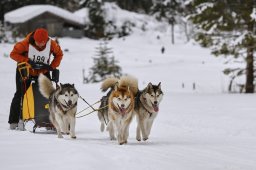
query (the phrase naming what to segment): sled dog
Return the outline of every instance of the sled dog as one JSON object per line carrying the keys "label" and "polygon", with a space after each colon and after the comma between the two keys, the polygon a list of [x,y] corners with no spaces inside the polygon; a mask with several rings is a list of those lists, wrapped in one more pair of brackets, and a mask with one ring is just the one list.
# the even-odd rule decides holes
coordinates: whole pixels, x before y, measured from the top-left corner
{"label": "sled dog", "polygon": [[136,96],[135,108],[135,112],[137,121],[137,126],[136,139],[141,142],[141,133],[144,141],[148,139],[152,126],[153,122],[157,115],[159,110],[159,105],[162,99],[163,95],[163,93],[161,89],[161,81],[158,85],[154,85],[150,82],[145,89],[141,91],[138,92]]}
{"label": "sled dog", "polygon": [[50,120],[56,129],[57,131],[58,138],[63,138],[62,133],[66,134],[70,134],[71,138],[76,138],[75,131],[75,115],[77,111],[77,102],[79,95],[73,84],[60,84],[60,87],[59,87],[55,89],[52,83],[47,77],[42,74],[40,74],[38,79],[39,85],[39,90],[43,96],[49,99],[49,107],[50,117],[49,115]]}
{"label": "sled dog", "polygon": [[137,79],[131,76],[124,76],[119,79],[115,78],[108,78],[103,81],[101,88],[103,92],[110,90],[107,95],[102,97],[100,107],[104,107],[104,106],[108,105],[108,109],[103,109],[98,112],[98,116],[101,123],[101,131],[105,129],[104,123],[107,122],[107,130],[109,131],[110,139],[115,140],[117,135],[118,143],[121,145],[126,143],[129,135],[129,126],[133,117],[134,110],[135,98],[134,97],[138,90],[138,83]]}

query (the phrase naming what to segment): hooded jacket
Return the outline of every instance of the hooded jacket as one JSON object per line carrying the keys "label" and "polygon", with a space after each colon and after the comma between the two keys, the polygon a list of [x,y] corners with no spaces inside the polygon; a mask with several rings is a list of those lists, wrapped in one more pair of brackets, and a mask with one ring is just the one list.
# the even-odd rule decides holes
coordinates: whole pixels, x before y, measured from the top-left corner
{"label": "hooded jacket", "polygon": [[[32,33],[28,34],[25,39],[15,44],[14,48],[13,49],[10,54],[10,57],[14,60],[19,63],[22,62],[27,62],[29,61],[28,54],[29,44],[33,45],[36,49],[40,51],[40,49],[35,45],[35,41],[33,37],[34,33],[33,31]],[[63,53],[59,45],[53,40],[49,38],[48,41],[51,41],[50,51],[50,55],[53,55],[54,58],[50,64],[50,66],[54,69],[58,67],[59,66],[63,56]],[[46,73],[48,70],[43,69],[39,70],[35,70],[31,68],[30,67],[29,74],[33,76],[37,76],[41,73]],[[43,50],[42,48],[41,50]]]}

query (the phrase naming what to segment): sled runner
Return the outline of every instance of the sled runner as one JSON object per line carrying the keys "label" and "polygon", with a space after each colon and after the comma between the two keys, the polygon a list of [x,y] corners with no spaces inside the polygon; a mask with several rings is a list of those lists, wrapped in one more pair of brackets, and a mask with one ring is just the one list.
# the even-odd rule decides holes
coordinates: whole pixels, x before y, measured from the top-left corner
{"label": "sled runner", "polygon": [[[48,129],[54,129],[54,127],[50,121],[49,118],[49,113],[48,108],[49,104],[48,99],[42,96],[39,90],[39,87],[37,79],[39,77],[29,77],[28,72],[28,65],[25,63],[21,63],[19,67],[19,70],[23,79],[29,78],[31,79],[31,83],[23,97],[22,101],[22,105],[21,110],[22,108],[22,113],[21,117],[24,122],[26,121],[33,120],[34,122],[33,133],[35,133],[36,128],[40,127],[44,127]],[[45,69],[49,70],[50,76],[50,80],[56,83],[56,87],[59,80],[59,72],[58,68],[53,70],[49,65],[42,63],[35,63],[31,66],[34,70]]]}

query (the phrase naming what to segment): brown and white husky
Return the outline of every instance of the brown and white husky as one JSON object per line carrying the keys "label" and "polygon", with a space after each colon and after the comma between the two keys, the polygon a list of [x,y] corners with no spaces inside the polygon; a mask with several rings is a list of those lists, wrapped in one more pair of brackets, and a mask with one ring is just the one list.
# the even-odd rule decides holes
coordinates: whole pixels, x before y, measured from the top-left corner
{"label": "brown and white husky", "polygon": [[135,101],[135,95],[138,90],[138,82],[136,78],[129,76],[124,76],[119,79],[115,78],[108,78],[103,81],[101,89],[104,91],[110,90],[107,95],[102,98],[101,103],[101,107],[108,105],[108,109],[102,110],[98,112],[98,116],[101,122],[101,131],[105,130],[104,129],[104,124],[107,120],[107,130],[109,131],[110,139],[115,140],[117,135],[118,143],[121,145],[128,142],[127,141],[129,134],[129,126],[133,117]]}

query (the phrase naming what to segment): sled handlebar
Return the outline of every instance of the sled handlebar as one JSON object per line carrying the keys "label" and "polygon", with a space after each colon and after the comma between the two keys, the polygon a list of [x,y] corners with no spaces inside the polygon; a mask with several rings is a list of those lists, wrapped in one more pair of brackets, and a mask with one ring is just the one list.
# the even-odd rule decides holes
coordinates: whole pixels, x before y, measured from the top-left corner
{"label": "sled handlebar", "polygon": [[30,61],[29,63],[32,69],[36,70],[45,69],[51,71],[55,70],[49,65],[44,63],[37,63]]}
{"label": "sled handlebar", "polygon": [[57,69],[53,69],[50,65],[43,63],[36,63],[32,61],[29,62],[29,63],[32,69],[36,70],[45,69],[49,71],[51,71],[51,81],[53,81],[57,83],[58,83],[59,79],[59,70]]}
{"label": "sled handlebar", "polygon": [[18,63],[18,69],[21,76],[23,80],[28,79],[29,77],[29,67],[31,67],[31,68],[36,70],[45,69],[51,72],[51,78],[50,80],[55,82],[57,84],[59,80],[59,70],[57,69],[53,69],[50,65],[43,63],[36,63],[30,60],[28,62],[24,62]]}

